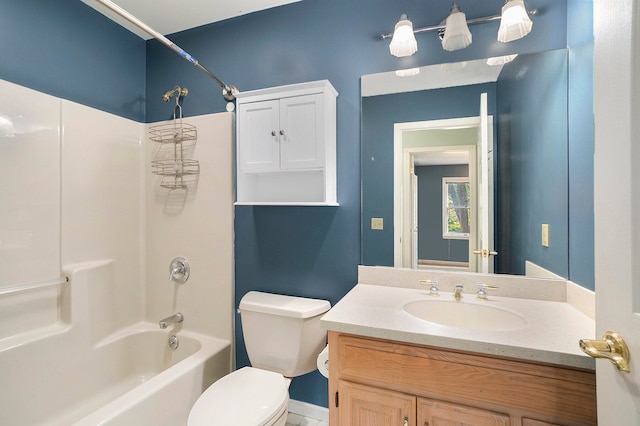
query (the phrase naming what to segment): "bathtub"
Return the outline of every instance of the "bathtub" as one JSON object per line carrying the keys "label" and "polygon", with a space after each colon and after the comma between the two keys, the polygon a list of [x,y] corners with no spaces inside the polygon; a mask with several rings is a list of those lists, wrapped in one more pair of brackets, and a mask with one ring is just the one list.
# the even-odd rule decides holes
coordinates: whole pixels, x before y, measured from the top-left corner
{"label": "bathtub", "polygon": [[[212,383],[230,371],[231,342],[179,328],[182,324],[162,331],[156,323],[142,322],[113,331],[103,325],[96,324],[96,315],[89,316],[91,302],[82,304],[81,299],[96,269],[72,274],[68,289],[62,291],[61,299],[70,301],[69,322],[64,321],[0,342],[0,383],[3,392],[0,398],[0,425],[25,426],[67,426],[71,425],[84,426],[111,425],[126,426],[164,425],[171,426],[185,425],[190,409],[202,392]],[[175,349],[169,348],[168,341],[173,334],[179,338],[179,346]]]}

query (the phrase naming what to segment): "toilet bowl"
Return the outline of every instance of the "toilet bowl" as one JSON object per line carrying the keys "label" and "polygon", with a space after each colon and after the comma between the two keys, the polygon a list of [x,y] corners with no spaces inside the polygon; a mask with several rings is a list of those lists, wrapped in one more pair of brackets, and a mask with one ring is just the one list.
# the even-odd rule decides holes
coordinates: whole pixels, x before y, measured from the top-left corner
{"label": "toilet bowl", "polygon": [[237,426],[285,426],[289,396],[288,390],[291,378],[314,371],[317,366],[317,357],[326,345],[326,332],[320,326],[320,318],[331,307],[327,300],[312,299],[259,292],[249,292],[242,299],[239,307],[245,344],[252,367],[243,367],[221,378],[204,391],[192,408],[188,418],[188,426],[232,425]]}
{"label": "toilet bowl", "polygon": [[286,422],[288,402],[289,398],[288,389],[290,381],[280,374],[251,367],[244,367],[223,377],[208,388],[199,398],[194,405],[189,415],[188,426],[237,425],[266,426],[284,426]]}

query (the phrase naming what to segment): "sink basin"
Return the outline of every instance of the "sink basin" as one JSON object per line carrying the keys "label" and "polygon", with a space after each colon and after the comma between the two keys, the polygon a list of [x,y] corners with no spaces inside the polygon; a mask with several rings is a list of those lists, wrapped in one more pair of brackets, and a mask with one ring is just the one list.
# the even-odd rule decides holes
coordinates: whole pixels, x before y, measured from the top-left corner
{"label": "sink basin", "polygon": [[517,314],[499,307],[462,301],[428,300],[421,300],[406,304],[403,309],[411,315],[422,320],[446,326],[477,330],[500,331],[518,330],[527,326],[527,320]]}

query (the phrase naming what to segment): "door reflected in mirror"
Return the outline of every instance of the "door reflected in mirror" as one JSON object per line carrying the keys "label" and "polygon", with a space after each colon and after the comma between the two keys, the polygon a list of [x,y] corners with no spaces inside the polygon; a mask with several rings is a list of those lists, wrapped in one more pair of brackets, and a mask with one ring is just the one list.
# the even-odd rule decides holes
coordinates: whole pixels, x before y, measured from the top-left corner
{"label": "door reflected in mirror", "polygon": [[[523,275],[531,267],[564,278],[569,278],[569,217],[582,216],[592,221],[593,211],[569,211],[569,180],[582,178],[570,175],[569,152],[578,149],[569,145],[569,116],[592,126],[592,117],[569,102],[569,69],[568,50],[560,50],[520,55],[514,61],[501,66],[488,66],[486,60],[422,67],[418,76],[400,78],[394,72],[362,76],[362,224],[369,224],[372,218],[382,218],[395,225],[378,231],[364,225],[362,232],[362,264],[367,265],[442,268],[467,268],[471,270]],[[468,154],[468,174],[470,195],[468,238],[445,231],[447,212],[443,178],[461,177],[446,171],[426,182],[424,167],[436,167],[436,157],[458,145]],[[470,134],[464,141],[451,143],[446,132],[466,129]],[[549,224],[549,247],[541,245],[541,224]],[[480,97],[486,92],[486,122],[480,119]],[[438,180],[438,190],[433,195],[421,195],[423,186],[433,185]],[[486,148],[482,150],[481,123],[486,125]],[[466,208],[455,205],[448,212],[459,219],[456,209]],[[449,120],[467,120],[476,124],[453,124]],[[453,247],[465,243],[466,248]],[[487,164],[481,165],[483,155]],[[437,254],[429,253],[437,247]],[[592,177],[592,169],[586,177]]]}
{"label": "door reflected in mirror", "polygon": [[[394,242],[394,266],[415,268],[438,267],[478,272],[483,272],[482,267],[486,266],[489,273],[489,265],[478,261],[473,252],[484,244],[493,247],[493,239],[487,240],[489,228],[483,229],[493,218],[489,217],[483,222],[478,215],[483,211],[483,195],[489,193],[493,179],[481,179],[480,173],[482,161],[488,164],[491,152],[489,146],[482,150],[480,121],[481,117],[470,117],[395,124],[394,129]],[[460,198],[453,188],[457,188],[458,182],[464,182],[461,187],[469,189],[464,200],[467,208],[460,207]],[[464,231],[452,232],[449,227],[460,223],[463,216]],[[482,126],[488,132],[486,139],[492,138],[491,126]],[[484,117],[485,122],[492,122],[493,117]],[[445,190],[448,182],[452,191]],[[456,202],[455,209],[448,204]]]}

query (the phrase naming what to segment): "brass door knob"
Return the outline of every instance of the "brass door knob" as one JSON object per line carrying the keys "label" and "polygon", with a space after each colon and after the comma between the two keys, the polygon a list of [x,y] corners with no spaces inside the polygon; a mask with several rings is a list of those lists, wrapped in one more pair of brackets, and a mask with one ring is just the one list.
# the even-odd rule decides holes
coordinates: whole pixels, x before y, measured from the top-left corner
{"label": "brass door knob", "polygon": [[621,371],[628,373],[630,371],[628,363],[629,361],[629,350],[623,338],[617,332],[608,331],[603,336],[601,340],[591,340],[583,339],[579,342],[581,350],[591,357],[598,358],[604,358],[608,359]]}
{"label": "brass door knob", "polygon": [[487,258],[490,256],[496,256],[499,254],[495,251],[491,251],[487,249],[484,249],[480,250],[474,250],[473,253],[481,255],[483,258]]}

